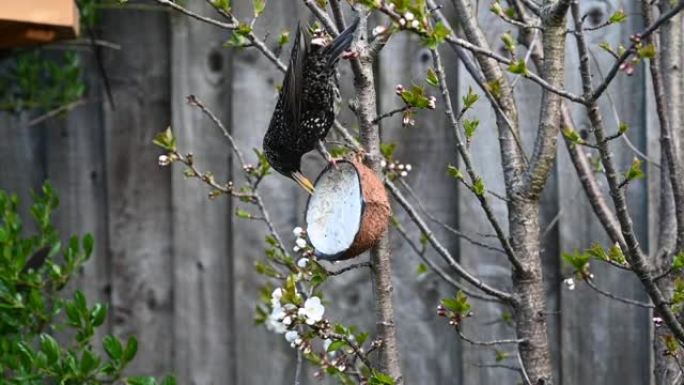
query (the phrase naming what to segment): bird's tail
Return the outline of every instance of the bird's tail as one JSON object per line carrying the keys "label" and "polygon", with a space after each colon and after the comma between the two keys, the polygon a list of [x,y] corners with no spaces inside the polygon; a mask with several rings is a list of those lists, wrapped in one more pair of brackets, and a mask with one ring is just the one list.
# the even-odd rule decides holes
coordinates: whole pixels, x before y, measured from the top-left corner
{"label": "bird's tail", "polygon": [[332,42],[327,48],[328,54],[328,64],[331,66],[335,64],[338,60],[344,51],[348,50],[350,47],[354,37],[354,33],[358,26],[360,19],[361,18],[357,17],[352,24],[348,27],[341,33]]}

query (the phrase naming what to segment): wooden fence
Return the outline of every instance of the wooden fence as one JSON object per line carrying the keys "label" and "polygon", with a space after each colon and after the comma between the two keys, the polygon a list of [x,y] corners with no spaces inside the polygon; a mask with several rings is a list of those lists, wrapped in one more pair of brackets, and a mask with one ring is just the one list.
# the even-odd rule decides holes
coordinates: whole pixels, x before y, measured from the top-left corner
{"label": "wooden fence", "polygon": [[[208,120],[184,102],[187,95],[196,94],[226,122],[243,149],[259,148],[276,98],[275,88],[282,76],[258,51],[223,48],[227,33],[180,15],[157,9],[129,9],[105,8],[99,27],[101,38],[121,45],[121,50],[104,50],[104,65],[111,81],[114,105],[108,104],[90,52],[83,52],[90,102],[59,118],[28,128],[28,116],[0,115],[0,188],[17,192],[27,199],[29,190],[49,178],[62,197],[57,226],[66,233],[94,233],[97,253],[76,282],[90,297],[111,303],[111,317],[106,332],[138,336],[142,344],[134,371],[151,374],[176,373],[181,384],[292,384],[296,354],[281,337],[253,325],[252,315],[261,279],[252,266],[263,255],[263,226],[233,217],[236,204],[225,199],[207,200],[207,188],[183,177],[181,168],[161,168],[156,164],[160,151],[150,143],[155,133],[172,125],[182,150],[194,152],[199,168],[212,170],[222,180],[235,174],[227,144]],[[555,170],[544,196],[544,263],[555,376],[560,384],[648,385],[651,377],[650,315],[647,311],[607,299],[581,285],[569,292],[560,282],[572,272],[561,262],[560,253],[607,240],[587,203],[565,149],[561,145]],[[391,233],[397,322],[407,384],[519,384],[517,373],[504,369],[484,366],[495,363],[495,350],[466,345],[434,310],[440,298],[454,293],[433,274],[416,275],[419,260],[397,234]],[[414,166],[408,180],[431,212],[443,222],[469,233],[491,233],[474,198],[446,176],[446,164],[456,164],[455,146],[445,117],[439,108],[436,112],[419,114],[414,128],[402,128],[398,119],[386,120],[382,128],[383,139],[399,143],[396,158]],[[381,112],[399,106],[394,85],[421,82],[432,60],[416,39],[404,34],[394,37],[381,55],[377,69]],[[632,144],[647,154],[659,159],[653,109],[647,106],[647,82],[642,65],[633,77],[621,76],[609,90],[620,118],[632,127],[628,135]],[[325,314],[372,331],[374,315],[371,284],[367,270],[356,270],[332,279],[325,289],[331,303]],[[302,222],[306,196],[291,182],[275,176],[267,179],[261,187],[270,211],[286,241],[293,242],[290,230]],[[482,101],[473,113],[482,121],[472,147],[475,163],[490,189],[503,192],[498,145],[491,108]],[[443,230],[436,232],[463,264],[497,287],[506,288],[510,285],[509,269],[503,256],[459,240]],[[478,340],[512,336],[513,330],[500,306],[473,300],[474,316],[467,320],[465,332]],[[657,190],[657,177],[629,187],[630,209],[635,218],[639,235],[647,247],[654,238],[655,206],[649,198]],[[297,20],[312,20],[297,0],[272,0],[256,27],[262,37],[268,29],[271,43],[282,29],[292,29]],[[593,263],[592,270],[600,287],[626,297],[645,300],[643,289],[631,274]],[[539,110],[540,89],[522,78],[516,85],[524,141],[530,148]],[[583,0],[583,11],[592,14],[588,22],[598,25],[620,7],[635,15],[634,2],[611,0]],[[590,35],[592,47],[605,40],[615,45],[640,28],[640,17],[630,17],[628,22]],[[472,84],[448,47],[443,48],[451,87],[462,92]],[[487,1],[481,2],[479,16],[486,24],[490,41],[500,45],[499,34],[511,28],[492,18]],[[574,42],[568,43],[568,87],[580,93]],[[635,154],[621,142],[613,147],[623,166],[628,165]],[[306,157],[305,174],[315,175],[322,162],[313,155]],[[419,234],[397,205],[393,209],[417,241]],[[352,95],[347,63],[341,65],[345,96]],[[587,127],[584,111],[573,105],[573,114],[580,127]],[[608,102],[603,103],[609,128],[618,126]],[[251,13],[251,1],[234,1],[239,14]],[[595,48],[597,63],[605,68],[612,59]],[[186,2],[192,9],[213,14],[200,0]],[[496,216],[506,221],[505,203],[494,201]],[[502,364],[517,365],[516,356],[511,350]],[[351,127],[356,124],[347,112],[340,118]],[[658,175],[650,164],[647,173]],[[305,383],[317,383],[308,375]]]}

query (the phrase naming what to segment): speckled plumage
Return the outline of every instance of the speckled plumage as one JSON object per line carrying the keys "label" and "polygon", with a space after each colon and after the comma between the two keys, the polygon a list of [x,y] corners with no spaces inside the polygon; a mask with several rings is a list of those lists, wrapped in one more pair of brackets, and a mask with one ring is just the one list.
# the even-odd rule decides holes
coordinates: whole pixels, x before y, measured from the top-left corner
{"label": "speckled plumage", "polygon": [[263,148],[268,161],[275,170],[288,177],[293,177],[292,173],[299,173],[302,156],[316,147],[318,141],[326,137],[335,118],[335,88],[334,83],[335,67],[341,54],[350,47],[357,24],[356,22],[326,46],[311,43],[310,36],[298,26],[288,66],[281,91],[270,124],[263,141]]}

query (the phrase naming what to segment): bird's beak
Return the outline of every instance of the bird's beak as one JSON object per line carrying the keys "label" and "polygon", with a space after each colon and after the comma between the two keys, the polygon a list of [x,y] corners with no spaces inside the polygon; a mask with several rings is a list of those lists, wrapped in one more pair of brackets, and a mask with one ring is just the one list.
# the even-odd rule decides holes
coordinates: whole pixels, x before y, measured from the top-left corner
{"label": "bird's beak", "polygon": [[314,186],[308,178],[307,178],[299,172],[297,171],[291,173],[292,178],[303,188],[310,194],[313,194],[314,190]]}

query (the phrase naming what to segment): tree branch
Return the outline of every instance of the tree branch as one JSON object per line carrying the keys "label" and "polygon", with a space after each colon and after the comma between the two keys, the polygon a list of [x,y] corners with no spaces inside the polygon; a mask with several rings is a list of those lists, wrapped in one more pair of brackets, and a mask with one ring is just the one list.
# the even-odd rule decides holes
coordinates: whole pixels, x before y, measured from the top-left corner
{"label": "tree branch", "polygon": [[684,329],[672,311],[667,301],[653,279],[650,267],[635,235],[631,217],[628,211],[624,191],[619,188],[619,177],[608,144],[603,140],[606,136],[601,115],[595,99],[587,97],[591,94],[591,70],[589,66],[589,56],[579,12],[579,5],[577,0],[573,0],[571,8],[576,30],[579,32],[575,34],[580,60],[580,69],[583,91],[588,101],[587,107],[589,119],[592,125],[595,138],[598,145],[602,163],[604,167],[613,202],[616,209],[616,213],[627,248],[624,252],[633,270],[644,286],[651,299],[667,325],[678,340],[684,342]]}

